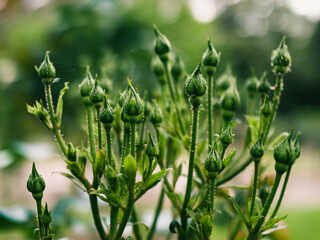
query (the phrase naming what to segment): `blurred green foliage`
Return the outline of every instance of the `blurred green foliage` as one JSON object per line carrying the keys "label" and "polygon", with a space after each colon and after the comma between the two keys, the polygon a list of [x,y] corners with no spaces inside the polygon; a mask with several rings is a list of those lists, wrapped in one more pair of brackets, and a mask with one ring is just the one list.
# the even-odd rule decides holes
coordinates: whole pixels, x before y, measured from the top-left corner
{"label": "blurred green foliage", "polygon": [[157,83],[150,69],[153,36],[152,24],[156,24],[171,39],[177,54],[181,56],[190,72],[201,58],[199,54],[205,50],[208,36],[212,39],[217,50],[222,53],[221,64],[218,70],[218,75],[223,71],[227,63],[232,63],[234,73],[238,76],[238,83],[241,89],[245,80],[249,75],[249,66],[254,67],[259,77],[265,69],[269,72],[269,78],[273,80],[269,61],[270,53],[269,49],[274,49],[282,36],[286,34],[293,61],[292,72],[286,79],[283,99],[280,105],[280,113],[296,112],[307,107],[314,110],[320,106],[318,72],[320,45],[320,25],[294,13],[281,1],[267,0],[262,2],[258,0],[224,1],[223,5],[216,0],[217,17],[209,23],[200,23],[193,16],[190,1],[180,0],[175,1],[163,0],[151,1],[147,0],[91,1],[49,1],[38,6],[36,1],[9,0],[0,11],[0,119],[1,123],[0,134],[0,149],[12,148],[14,141],[33,138],[43,129],[38,127],[39,123],[26,112],[25,103],[30,103],[42,97],[43,92],[34,66],[42,61],[43,54],[47,49],[52,52],[51,57],[57,69],[57,76],[61,79],[58,86],[53,88],[55,97],[65,81],[70,82],[70,91],[66,96],[70,101],[66,101],[63,129],[66,134],[83,134],[72,130],[71,125],[78,130],[80,122],[75,116],[82,118],[78,113],[81,106],[77,86],[85,75],[85,65],[90,65],[93,72],[98,73],[101,78],[110,78],[113,82],[110,94],[116,95],[119,89],[125,85],[127,76],[134,80],[134,84],[138,83],[140,93],[147,89],[153,90]]}

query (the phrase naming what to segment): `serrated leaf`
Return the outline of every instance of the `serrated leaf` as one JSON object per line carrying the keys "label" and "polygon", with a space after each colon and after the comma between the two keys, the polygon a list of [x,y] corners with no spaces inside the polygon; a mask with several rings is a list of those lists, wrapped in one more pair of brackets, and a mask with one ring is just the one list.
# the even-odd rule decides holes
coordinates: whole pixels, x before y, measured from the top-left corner
{"label": "serrated leaf", "polygon": [[168,173],[172,169],[164,169],[156,173],[151,175],[151,176],[147,178],[143,186],[143,191],[145,192],[147,191],[159,183]]}
{"label": "serrated leaf", "polygon": [[167,196],[170,200],[175,208],[179,211],[181,210],[182,203],[182,199],[180,198],[178,194],[174,193],[173,193],[166,191],[166,194]]}
{"label": "serrated leaf", "polygon": [[79,183],[77,179],[72,175],[68,173],[60,172],[52,172],[55,173],[59,174],[71,180],[77,187],[86,192],[88,191],[82,187]]}
{"label": "serrated leaf", "polygon": [[267,221],[261,229],[262,232],[267,230],[273,228],[274,225],[283,220],[288,216],[286,214],[285,216],[277,218],[272,218]]}
{"label": "serrated leaf", "polygon": [[232,201],[233,205],[234,208],[246,226],[248,228],[246,229],[250,229],[250,225],[248,221],[242,211],[240,207],[233,197],[229,196],[227,197]]}
{"label": "serrated leaf", "polygon": [[247,115],[245,116],[248,123],[248,125],[250,132],[250,138],[251,142],[255,142],[258,139],[259,135],[260,122],[260,118],[257,116],[251,116]]}
{"label": "serrated leaf", "polygon": [[68,84],[70,83],[66,82],[64,83],[64,87],[60,92],[59,97],[57,103],[56,111],[55,116],[58,129],[59,127],[60,129],[62,119],[63,109],[63,98],[64,94],[68,91],[69,87]]}

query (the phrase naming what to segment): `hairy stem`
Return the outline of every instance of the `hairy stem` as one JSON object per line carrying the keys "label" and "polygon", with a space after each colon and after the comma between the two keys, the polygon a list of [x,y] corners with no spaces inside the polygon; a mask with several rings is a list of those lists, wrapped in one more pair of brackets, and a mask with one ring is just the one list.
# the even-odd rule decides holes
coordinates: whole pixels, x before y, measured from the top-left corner
{"label": "hairy stem", "polygon": [[57,126],[56,120],[55,118],[53,105],[52,100],[51,85],[49,84],[44,84],[45,88],[45,92],[48,110],[49,112],[50,118],[52,125],[52,131],[55,136],[58,143],[64,155],[67,156],[67,148],[62,136],[61,133],[60,129]]}
{"label": "hairy stem", "polygon": [[102,131],[101,127],[100,114],[100,108],[96,108],[97,113],[97,117],[98,131],[98,145],[99,149],[102,149]]}
{"label": "hairy stem", "polygon": [[87,109],[87,113],[88,129],[89,142],[90,148],[90,152],[94,162],[95,162],[96,156],[95,142],[93,128],[93,118],[94,120],[93,111],[93,107],[91,106],[87,106],[86,109]]}
{"label": "hairy stem", "polygon": [[216,182],[216,178],[214,177],[215,178],[211,178],[210,181],[210,211],[212,215],[212,219],[213,217],[213,213],[215,209],[215,205],[214,201],[215,195]]}
{"label": "hairy stem", "polygon": [[38,220],[39,234],[40,238],[39,239],[41,240],[43,235],[42,230],[42,225],[41,220],[42,210],[41,199],[38,199],[36,200]]}
{"label": "hairy stem", "polygon": [[282,188],[278,201],[274,210],[270,218],[274,218],[276,215],[279,209],[283,199],[285,191],[286,191],[286,188],[289,178],[292,166],[293,165],[290,165],[286,173],[285,179],[283,184]]}
{"label": "hairy stem", "polygon": [[193,111],[192,131],[191,142],[190,153],[189,158],[189,162],[188,173],[186,190],[183,204],[181,212],[181,220],[182,228],[184,231],[184,233],[186,233],[187,227],[187,211],[186,211],[188,204],[190,200],[192,188],[193,175],[194,161],[196,148],[196,144],[198,127],[198,118],[199,108],[194,106]]}
{"label": "hairy stem", "polygon": [[212,114],[212,91],[213,77],[213,73],[209,75],[208,76],[208,95],[207,102],[207,106],[208,130],[208,136],[209,146],[208,151],[209,153],[213,145],[213,131]]}
{"label": "hairy stem", "polygon": [[99,209],[97,197],[96,195],[90,195],[89,197],[91,208],[91,210],[93,218],[95,225],[100,237],[102,240],[106,240],[108,239],[107,237],[101,221],[101,219]]}
{"label": "hairy stem", "polygon": [[253,182],[252,197],[250,210],[249,217],[253,216],[254,211],[255,203],[257,188],[258,178],[258,174],[259,162],[255,161],[254,168],[254,178]]}
{"label": "hairy stem", "polygon": [[274,184],[270,193],[267,199],[261,214],[260,218],[257,223],[254,227],[252,231],[250,232],[248,237],[247,240],[256,240],[258,236],[260,229],[264,222],[268,212],[270,208],[275,195],[279,185],[281,178],[282,175],[277,173],[276,176]]}
{"label": "hairy stem", "polygon": [[177,114],[178,122],[182,133],[184,136],[186,132],[183,124],[180,111],[177,104],[176,98],[174,92],[173,82],[170,71],[169,67],[169,63],[168,61],[163,63],[167,80],[168,85],[171,98],[172,101],[175,107],[175,109]]}

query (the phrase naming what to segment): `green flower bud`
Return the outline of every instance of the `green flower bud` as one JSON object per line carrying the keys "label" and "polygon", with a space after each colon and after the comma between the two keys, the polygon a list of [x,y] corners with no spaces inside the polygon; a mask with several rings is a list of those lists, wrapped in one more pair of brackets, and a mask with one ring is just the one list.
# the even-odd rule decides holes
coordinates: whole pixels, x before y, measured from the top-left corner
{"label": "green flower bud", "polygon": [[145,102],[144,103],[144,113],[145,117],[148,117],[150,115],[151,111],[151,107],[149,102],[147,101]]}
{"label": "green flower bud", "polygon": [[129,191],[133,191],[134,189],[135,182],[137,169],[137,164],[135,159],[130,155],[128,155],[124,160],[124,172],[127,179],[127,183],[129,190]]}
{"label": "green flower bud", "polygon": [[102,101],[103,103],[105,93],[104,92],[100,85],[99,84],[98,77],[97,74],[95,80],[94,85],[90,93],[90,102],[94,104],[96,108],[98,108],[102,106]]}
{"label": "green flower bud", "polygon": [[119,104],[119,105],[122,109],[125,100],[128,95],[128,89],[129,87],[122,93],[119,92],[119,102],[118,100]]}
{"label": "green flower bud", "polygon": [[233,119],[235,115],[235,111],[231,110],[222,109],[221,113],[222,115],[222,117],[225,122],[229,122]]}
{"label": "green flower bud", "polygon": [[213,74],[220,61],[220,59],[221,53],[218,54],[212,44],[210,39],[208,39],[208,47],[205,52],[202,58],[203,65],[205,66],[208,74]]}
{"label": "green flower bud", "polygon": [[215,178],[222,169],[222,161],[219,154],[216,149],[216,148],[215,144],[210,151],[204,163],[204,166],[207,171],[210,178]]}
{"label": "green flower bud", "polygon": [[53,64],[50,60],[49,55],[50,51],[46,51],[45,58],[43,62],[41,64],[39,68],[37,67],[35,67],[38,74],[44,84],[51,84],[54,82],[56,74],[56,72],[55,68]]}
{"label": "green flower bud", "polygon": [[283,37],[277,49],[272,51],[271,60],[271,65],[273,68],[273,72],[277,74],[278,75],[282,75],[290,71],[291,65],[291,57],[289,51],[288,53],[288,48],[286,44],[285,43],[285,37]]}
{"label": "green flower bud", "polygon": [[263,72],[260,83],[259,82],[258,91],[261,95],[268,95],[271,89],[271,87],[268,81],[266,75],[267,77],[267,73],[265,72]]}
{"label": "green flower bud", "polygon": [[200,97],[204,95],[206,93],[207,87],[207,83],[201,72],[200,66],[201,68],[201,63],[199,63],[199,64],[191,75],[187,78],[185,86],[185,90],[186,94],[190,97],[192,96],[196,97]]}
{"label": "green flower bud", "polygon": [[272,114],[272,110],[271,101],[270,103],[268,95],[265,95],[265,98],[263,103],[261,107],[261,112],[264,117],[268,117]]}
{"label": "green flower bud", "polygon": [[159,106],[155,103],[154,108],[150,115],[149,119],[151,123],[157,127],[160,127],[161,121],[162,123],[163,117],[162,112]]}
{"label": "green flower bud", "polygon": [[158,145],[155,144],[152,138],[151,132],[148,132],[149,138],[149,142],[146,149],[146,153],[148,156],[150,160],[151,157],[151,159],[159,155],[159,150]]}
{"label": "green flower bud", "polygon": [[109,94],[112,89],[112,80],[105,74],[101,80],[100,81],[100,85],[102,89],[103,89],[105,93]]}
{"label": "green flower bud", "polygon": [[164,67],[162,63],[161,62],[158,57],[154,57],[151,62],[151,68],[154,73],[156,77],[161,77],[165,75]]}
{"label": "green flower bud", "polygon": [[290,142],[289,149],[289,163],[290,165],[294,164],[295,160],[299,157],[301,152],[301,148],[299,143],[300,135],[301,137],[301,132],[298,132],[294,140]]}
{"label": "green flower bud", "polygon": [[70,141],[67,145],[67,157],[69,161],[75,162],[77,158],[76,150],[71,142]]}
{"label": "green flower bud", "polygon": [[247,79],[246,84],[246,86],[249,97],[254,97],[258,90],[258,80],[256,76],[253,68],[251,68],[251,76]]}
{"label": "green flower bud", "polygon": [[220,138],[220,140],[223,145],[223,146],[225,149],[233,142],[234,138],[234,134],[231,129],[230,124],[228,126],[221,135]]}
{"label": "green flower bud", "polygon": [[143,113],[144,108],[144,104],[135,90],[132,86],[130,82],[129,83],[129,87],[128,91],[129,91],[127,96],[124,102],[123,107],[124,112],[130,117],[131,116],[137,116]]}
{"label": "green flower bud", "polygon": [[44,226],[48,227],[52,221],[51,211],[48,210],[48,206],[46,202],[44,211],[41,217],[41,222]]}
{"label": "green flower bud", "polygon": [[170,43],[166,36],[161,33],[160,32],[157,28],[158,27],[154,26],[154,30],[156,38],[155,40],[154,49],[156,54],[158,55],[162,62],[165,62],[169,60],[168,54],[170,51],[170,47],[171,49]]}
{"label": "green flower bud", "polygon": [[224,92],[232,86],[236,80],[232,73],[231,66],[232,65],[228,64],[225,71],[224,72],[217,80],[216,83],[216,87],[220,93],[222,93]]}
{"label": "green flower bud", "polygon": [[222,109],[226,110],[235,111],[237,110],[240,105],[240,98],[239,93],[235,86],[230,88],[222,95],[221,100],[221,105]]}
{"label": "green flower bud", "polygon": [[80,167],[83,172],[85,169],[86,164],[87,160],[86,152],[85,151],[83,147],[81,147],[79,151],[79,149],[77,149],[78,161]]}
{"label": "green flower bud", "polygon": [[291,141],[292,136],[292,132],[289,132],[291,133],[280,142],[274,146],[274,151],[273,155],[276,162],[279,162],[284,164],[288,164],[290,160],[290,156],[289,153]]}
{"label": "green flower bud", "polygon": [[106,127],[111,127],[111,125],[114,121],[115,119],[115,115],[114,111],[110,105],[106,97],[104,95],[104,105],[100,113],[100,120],[104,125]]}
{"label": "green flower bud", "polygon": [[130,122],[130,118],[129,117],[123,110],[122,108],[120,116],[122,121],[125,123],[129,123]]}
{"label": "green flower bud", "polygon": [[183,75],[185,71],[183,62],[182,61],[180,57],[181,56],[176,56],[176,58],[171,70],[172,75],[174,80],[175,81],[177,82]]}
{"label": "green flower bud", "polygon": [[250,155],[253,157],[254,161],[260,161],[261,158],[264,154],[264,147],[261,141],[262,139],[263,134],[251,148],[250,151]]}
{"label": "green flower bud", "polygon": [[99,178],[101,178],[102,175],[104,171],[106,163],[106,153],[100,149],[97,149],[96,162],[96,173]]}
{"label": "green flower bud", "polygon": [[94,81],[90,72],[90,68],[91,67],[87,66],[87,76],[82,82],[79,86],[80,90],[80,93],[82,98],[87,97],[89,97],[93,84],[94,86]]}
{"label": "green flower bud", "polygon": [[28,191],[32,193],[35,200],[38,200],[42,198],[44,189],[45,189],[45,183],[43,179],[38,173],[36,169],[34,162],[32,168],[32,172],[29,176],[27,183],[27,187]]}

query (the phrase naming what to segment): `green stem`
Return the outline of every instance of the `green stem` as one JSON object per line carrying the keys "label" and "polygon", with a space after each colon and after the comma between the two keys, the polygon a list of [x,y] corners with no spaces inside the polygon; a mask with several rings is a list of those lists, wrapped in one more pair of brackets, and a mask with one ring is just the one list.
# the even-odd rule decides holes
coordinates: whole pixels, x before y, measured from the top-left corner
{"label": "green stem", "polygon": [[270,208],[275,195],[279,185],[281,178],[282,174],[278,174],[277,172],[274,184],[270,193],[267,199],[261,214],[260,218],[257,223],[254,227],[253,229],[250,233],[247,239],[248,240],[256,240],[258,236],[260,229],[264,222],[268,212]]}
{"label": "green stem", "polygon": [[286,173],[285,179],[282,187],[281,193],[278,200],[277,204],[270,218],[274,218],[276,215],[279,209],[283,199],[285,191],[286,191],[286,188],[290,174],[292,166],[293,165],[290,165]]}
{"label": "green stem", "polygon": [[111,127],[107,127],[106,129],[105,127],[107,139],[107,149],[108,163],[106,164],[111,165],[113,164],[112,157],[112,146],[111,131]]}
{"label": "green stem", "polygon": [[252,197],[250,210],[249,217],[253,216],[255,203],[257,188],[258,178],[258,174],[259,162],[257,161],[255,161],[254,168],[254,179],[253,184]]}
{"label": "green stem", "polygon": [[116,240],[120,239],[127,224],[133,207],[134,201],[134,193],[133,191],[129,191],[129,193],[127,205],[126,210],[124,212],[121,220],[116,234],[114,238],[114,240]]}
{"label": "green stem", "polygon": [[138,224],[137,224],[139,220],[138,221],[138,216],[135,208],[133,206],[132,213],[132,220],[135,224],[133,226],[133,231],[136,238],[136,240],[142,240],[140,228]]}
{"label": "green stem", "polygon": [[87,111],[88,131],[89,138],[90,152],[94,162],[95,162],[96,156],[95,142],[93,128],[93,108],[92,106],[88,106],[86,107]]}
{"label": "green stem", "polygon": [[122,173],[124,169],[123,166],[124,159],[127,155],[127,150],[129,148],[130,140],[129,142],[130,136],[130,126],[128,126],[129,123],[124,122],[123,139],[122,149],[121,166],[121,171]]}
{"label": "green stem", "polygon": [[253,159],[250,156],[246,161],[242,163],[243,164],[239,166],[235,171],[230,174],[226,176],[225,176],[219,180],[217,182],[217,186],[219,186],[226,182],[227,182],[232,179],[240,173],[251,163]]}
{"label": "green stem", "polygon": [[214,201],[215,195],[216,182],[216,178],[214,177],[215,178],[211,178],[210,181],[210,211],[212,215],[212,219],[213,218],[213,214],[215,209],[215,205]]}
{"label": "green stem", "polygon": [[91,208],[91,210],[93,218],[95,225],[100,237],[102,240],[106,240],[108,239],[107,237],[101,221],[99,209],[98,204],[97,196],[95,195],[90,195],[89,197]]}
{"label": "green stem", "polygon": [[212,114],[212,88],[213,78],[213,74],[208,75],[208,96],[207,101],[208,125],[208,132],[209,130],[208,137],[209,145],[208,152],[210,152],[211,148],[213,145],[213,131]]}
{"label": "green stem", "polygon": [[42,232],[42,225],[41,220],[42,210],[41,199],[37,199],[36,201],[37,209],[38,220],[39,234],[40,238],[39,239],[41,240],[43,235]]}
{"label": "green stem", "polygon": [[134,159],[136,156],[136,144],[135,140],[136,136],[136,123],[131,123],[131,154]]}
{"label": "green stem", "polygon": [[52,124],[52,132],[53,132],[60,147],[64,155],[67,156],[67,148],[62,136],[61,133],[60,129],[57,126],[56,120],[55,118],[52,100],[51,85],[49,84],[44,84],[45,88],[45,92],[47,104],[51,122]]}
{"label": "green stem", "polygon": [[214,134],[220,134],[221,126],[221,118],[220,114],[221,116],[220,111],[221,113],[220,109],[218,109],[214,108],[213,111],[213,115],[214,121],[213,119],[214,125]]}
{"label": "green stem", "polygon": [[198,118],[199,108],[194,106],[193,110],[193,114],[192,131],[190,153],[189,158],[189,162],[188,173],[186,190],[183,204],[181,212],[181,220],[182,228],[184,232],[184,234],[186,234],[187,226],[187,211],[186,211],[188,204],[190,200],[192,188],[193,174],[194,162],[196,146],[197,135],[198,127]]}
{"label": "green stem", "polygon": [[274,121],[276,112],[278,108],[280,101],[281,94],[283,87],[283,76],[281,75],[277,75],[275,90],[273,99],[272,112],[270,118],[270,120],[268,124],[266,132],[263,137],[262,142],[263,146],[265,144],[273,121]]}
{"label": "green stem", "polygon": [[97,113],[97,117],[98,131],[98,143],[99,149],[102,149],[102,131],[101,127],[100,114],[100,108],[96,108]]}
{"label": "green stem", "polygon": [[167,61],[168,62],[163,62],[164,67],[167,80],[168,85],[171,98],[175,107],[178,119],[178,122],[182,133],[184,136],[186,132],[183,124],[179,108],[178,107],[176,99],[174,92],[173,81],[170,72],[169,66],[169,62]]}
{"label": "green stem", "polygon": [[159,218],[163,203],[165,194],[164,189],[162,188],[158,203],[156,209],[154,218],[148,234],[147,236],[147,240],[152,240],[155,232],[156,230],[158,218]]}
{"label": "green stem", "polygon": [[119,209],[118,207],[111,207],[110,214],[110,239],[112,239],[116,233],[117,229],[117,221],[118,217]]}

